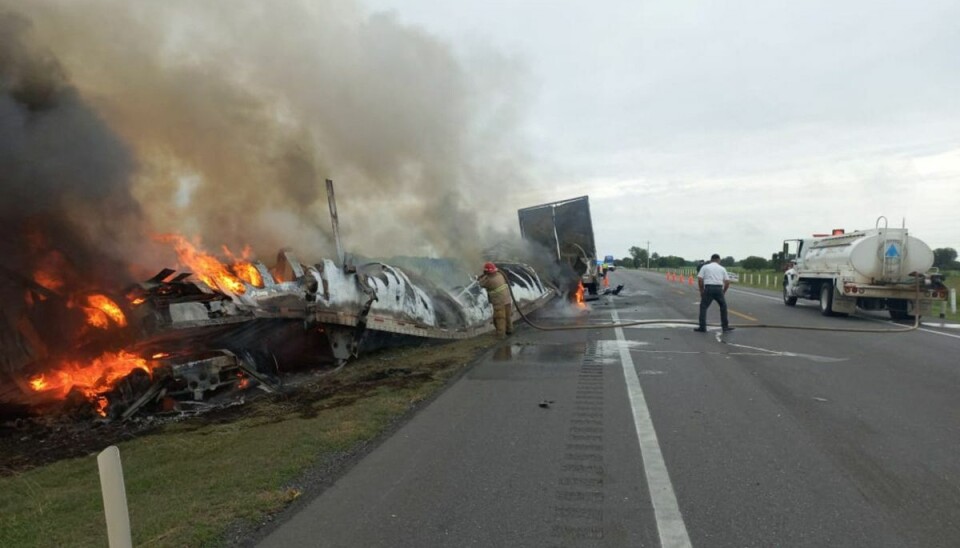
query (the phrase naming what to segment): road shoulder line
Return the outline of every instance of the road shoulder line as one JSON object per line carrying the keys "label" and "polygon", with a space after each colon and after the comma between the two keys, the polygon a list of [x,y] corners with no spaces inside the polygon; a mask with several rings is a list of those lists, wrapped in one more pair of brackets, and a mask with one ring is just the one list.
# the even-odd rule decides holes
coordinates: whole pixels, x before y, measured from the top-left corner
{"label": "road shoulder line", "polygon": [[[622,329],[618,326],[615,330],[619,346],[620,356],[641,453],[642,462],[657,525],[660,543],[663,548],[690,548],[692,545],[678,505],[673,487],[665,464],[639,378]],[[618,312],[613,309],[612,316],[614,323],[620,323]]]}

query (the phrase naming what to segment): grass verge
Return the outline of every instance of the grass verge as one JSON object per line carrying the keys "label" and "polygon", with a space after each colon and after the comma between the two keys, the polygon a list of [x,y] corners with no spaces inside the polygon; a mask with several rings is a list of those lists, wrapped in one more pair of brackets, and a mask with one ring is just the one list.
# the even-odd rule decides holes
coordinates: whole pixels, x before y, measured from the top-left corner
{"label": "grass verge", "polygon": [[[343,455],[374,439],[443,387],[449,380],[496,342],[492,335],[438,346],[386,351],[360,359],[337,374],[314,380],[287,394],[259,398],[249,404],[178,423],[170,424],[151,434],[118,444],[121,453],[135,546],[199,546],[223,544],[225,532],[239,522],[251,527],[300,496],[295,481],[309,470]],[[95,454],[80,458],[65,460],[0,478],[0,546],[105,546],[107,542]]]}

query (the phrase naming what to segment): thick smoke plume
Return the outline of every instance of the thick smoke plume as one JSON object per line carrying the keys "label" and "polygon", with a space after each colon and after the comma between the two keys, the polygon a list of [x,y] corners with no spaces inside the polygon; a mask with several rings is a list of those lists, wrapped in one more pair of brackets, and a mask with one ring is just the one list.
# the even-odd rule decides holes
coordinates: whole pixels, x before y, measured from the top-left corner
{"label": "thick smoke plume", "polygon": [[106,250],[123,248],[123,236],[140,227],[139,207],[131,195],[129,182],[136,166],[130,150],[70,83],[62,66],[51,52],[33,39],[30,20],[20,15],[0,10],[0,262],[0,302],[7,316],[16,317],[23,291],[34,280],[37,269],[56,275],[47,281],[47,289],[58,290],[67,283],[76,289],[86,289],[82,278],[98,278],[107,283],[123,283],[127,276]]}
{"label": "thick smoke plume", "polygon": [[[418,255],[453,256],[479,261],[484,234],[515,224],[513,211],[504,210],[505,195],[521,181],[522,173],[515,116],[522,94],[520,68],[490,53],[464,65],[446,44],[387,15],[369,15],[350,2],[249,1],[227,2],[90,0],[0,1],[3,28],[0,46],[0,166],[4,219],[25,219],[30,211],[45,211],[40,223],[63,217],[115,256],[159,268],[147,234],[174,232],[201,237],[208,247],[252,245],[258,257],[269,260],[281,246],[293,246],[306,261],[333,254],[323,179],[335,180],[344,241],[347,249],[368,256]],[[16,216],[6,215],[15,202]]]}

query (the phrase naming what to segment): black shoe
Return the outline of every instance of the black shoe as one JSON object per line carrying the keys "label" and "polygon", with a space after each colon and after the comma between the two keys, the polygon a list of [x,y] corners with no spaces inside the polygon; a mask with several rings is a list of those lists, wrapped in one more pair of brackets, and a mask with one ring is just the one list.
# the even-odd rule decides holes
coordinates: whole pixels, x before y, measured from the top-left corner
{"label": "black shoe", "polygon": [[692,329],[695,332],[705,332],[708,331],[704,328],[698,328],[700,327]]}
{"label": "black shoe", "polygon": [[727,332],[735,330],[735,328],[733,327],[729,327],[729,326],[727,327],[723,327],[722,330],[723,332]]}

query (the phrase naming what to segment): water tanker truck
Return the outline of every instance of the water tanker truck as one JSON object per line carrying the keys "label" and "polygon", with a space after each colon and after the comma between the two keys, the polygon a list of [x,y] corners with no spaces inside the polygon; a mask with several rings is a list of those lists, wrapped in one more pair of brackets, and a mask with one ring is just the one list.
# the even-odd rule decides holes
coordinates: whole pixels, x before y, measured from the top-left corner
{"label": "water tanker truck", "polygon": [[784,258],[795,263],[785,273],[783,279],[783,302],[788,306],[794,306],[799,299],[817,300],[823,315],[848,315],[858,308],[870,311],[888,310],[892,319],[908,319],[915,315],[932,315],[934,303],[946,300],[948,289],[944,286],[942,276],[932,266],[935,258],[929,246],[919,239],[910,235],[906,228],[887,228],[886,218],[880,217],[875,228],[848,232],[837,228],[829,235],[821,234],[805,239],[785,240],[783,247]]}

